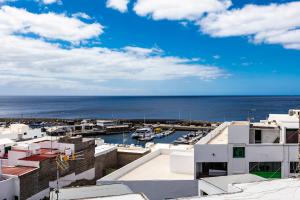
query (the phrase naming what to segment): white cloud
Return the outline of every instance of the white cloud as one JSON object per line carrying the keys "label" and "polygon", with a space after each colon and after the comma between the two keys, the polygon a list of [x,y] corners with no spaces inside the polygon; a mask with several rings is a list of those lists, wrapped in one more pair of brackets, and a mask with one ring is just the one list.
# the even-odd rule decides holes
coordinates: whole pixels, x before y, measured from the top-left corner
{"label": "white cloud", "polygon": [[110,8],[115,9],[123,13],[126,12],[127,12],[128,8],[127,8],[129,1],[130,0],[107,0],[106,5],[106,6]]}
{"label": "white cloud", "polygon": [[[30,13],[25,10],[4,6],[0,10],[0,85],[12,88],[26,88],[26,90],[32,88],[59,90],[88,91],[93,92],[104,91],[109,91],[109,88],[103,87],[102,83],[114,80],[148,81],[159,80],[167,80],[194,77],[205,80],[218,78],[227,75],[223,70],[217,67],[198,64],[195,58],[185,58],[170,56],[165,56],[163,50],[156,47],[152,48],[145,48],[130,46],[118,49],[111,49],[103,47],[75,47],[71,45],[66,48],[61,47],[58,42],[52,41],[51,43],[41,38],[34,38],[27,35],[20,35],[17,33],[33,33],[46,38],[55,39],[59,39],[72,42],[90,38],[102,33],[101,25],[97,24],[87,24],[75,18],[52,13],[42,14],[36,14]],[[115,88],[111,91],[121,91]]]}
{"label": "white cloud", "polygon": [[123,49],[93,48],[79,48],[63,49],[56,45],[47,43],[40,40],[20,38],[16,36],[0,37],[1,48],[0,46],[0,80],[4,80],[16,84],[23,84],[23,80],[32,80],[32,84],[42,82],[51,86],[52,82],[55,82],[55,86],[68,87],[74,86],[75,88],[79,85],[86,86],[94,86],[104,81],[119,79],[124,80],[166,80],[189,77],[197,77],[201,79],[213,79],[226,75],[220,68],[212,66],[206,66],[198,64],[194,64],[192,59],[158,55],[152,55],[153,51],[151,49],[146,54],[146,48],[144,53],[132,53],[129,46]]}
{"label": "white cloud", "polygon": [[59,0],[40,0],[45,4],[51,4],[56,3],[61,1]]}
{"label": "white cloud", "polygon": [[29,12],[23,9],[20,9],[8,6],[2,6],[0,10],[0,32],[8,34],[25,34],[32,33],[44,38],[51,39],[56,39],[68,41],[74,43],[84,40],[99,36],[103,31],[103,26],[98,23],[88,24],[83,22],[76,18],[67,16],[62,14],[61,15],[53,13],[35,14]]}
{"label": "white cloud", "polygon": [[220,55],[214,55],[213,58],[217,60],[220,59]]}
{"label": "white cloud", "polygon": [[170,20],[195,20],[200,18],[203,14],[211,12],[218,12],[227,9],[231,4],[231,0],[137,0],[137,1],[134,7],[134,11],[141,16],[151,16],[155,20],[167,19]]}
{"label": "white cloud", "polygon": [[158,48],[145,48],[130,46],[128,46],[123,48],[126,52],[137,55],[157,55],[163,53],[163,50]]}
{"label": "white cloud", "polygon": [[258,43],[280,44],[284,46],[285,48],[300,49],[300,2],[289,2],[291,3],[279,4],[272,4],[263,6],[255,5],[247,5],[243,8],[230,10],[220,13],[212,13],[200,20],[199,24],[203,32],[215,37],[242,36],[251,36],[251,41]]}
{"label": "white cloud", "polygon": [[72,14],[72,17],[86,19],[92,19],[90,16],[85,13],[81,12],[77,12],[79,13]]}

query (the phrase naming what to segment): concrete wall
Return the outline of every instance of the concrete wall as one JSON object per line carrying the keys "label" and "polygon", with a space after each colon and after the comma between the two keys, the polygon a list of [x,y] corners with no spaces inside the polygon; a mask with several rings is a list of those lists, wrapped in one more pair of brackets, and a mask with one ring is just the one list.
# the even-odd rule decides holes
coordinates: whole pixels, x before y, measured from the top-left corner
{"label": "concrete wall", "polygon": [[18,159],[23,158],[29,156],[28,153],[29,152],[15,151],[8,151],[8,158],[7,163],[9,166],[13,166],[17,165]]}
{"label": "concrete wall", "polygon": [[146,154],[148,153],[148,152],[144,154],[140,153],[126,152],[118,152],[117,155],[118,167],[122,167],[142,157]]}
{"label": "concrete wall", "polygon": [[[79,174],[72,173],[65,176],[60,177],[59,180],[59,188],[64,187],[69,185],[76,181],[85,179],[88,180],[93,180],[95,177],[95,168],[93,168],[91,169],[86,171]],[[49,187],[52,188],[56,188],[57,184],[57,181],[55,180],[49,182]]]}
{"label": "concrete wall", "polygon": [[106,153],[95,157],[95,178],[97,179],[102,178],[105,174],[105,170],[109,168],[117,169],[118,165],[117,154],[117,149],[115,149],[109,152],[106,152]]}
{"label": "concrete wall", "polygon": [[283,145],[277,144],[279,145],[274,144],[274,145],[253,144],[246,147],[246,155],[247,161],[252,162],[269,162],[276,161],[280,162],[283,161]]}
{"label": "concrete wall", "polygon": [[204,145],[195,145],[194,148],[195,162],[228,162],[228,158],[229,154],[228,153],[228,145],[224,144],[218,144],[214,145],[210,144],[206,144]]}
{"label": "concrete wall", "polygon": [[116,171],[113,172],[98,180],[97,183],[101,184],[101,181],[112,181],[116,180],[125,174],[139,166],[148,161],[156,157],[161,154],[161,152],[160,150],[156,150],[152,152],[147,154],[140,158],[132,162],[121,168]]}
{"label": "concrete wall", "polygon": [[235,143],[248,144],[249,142],[249,130],[250,132],[249,124],[247,125],[235,125],[233,122],[228,128],[228,143]]}
{"label": "concrete wall", "polygon": [[[262,138],[262,143],[274,143],[274,142],[278,136],[280,138],[279,143],[282,139],[280,137],[280,131],[275,129],[259,129],[261,130]],[[255,142],[255,130],[258,130],[256,129],[251,129],[250,132],[250,136],[249,140],[251,144],[254,144]]]}
{"label": "concrete wall", "polygon": [[18,183],[16,186],[15,182],[18,182],[17,177],[12,177],[8,178],[8,176],[6,180],[0,181],[0,199],[14,200],[15,198],[15,196],[19,196],[19,187]]}

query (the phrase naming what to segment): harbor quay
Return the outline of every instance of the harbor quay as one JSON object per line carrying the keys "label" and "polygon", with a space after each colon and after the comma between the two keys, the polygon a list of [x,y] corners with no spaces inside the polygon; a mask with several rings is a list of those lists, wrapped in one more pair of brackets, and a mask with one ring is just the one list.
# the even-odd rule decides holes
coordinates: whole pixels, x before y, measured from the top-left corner
{"label": "harbor quay", "polygon": [[[299,171],[299,123],[300,110],[291,109],[285,114],[269,114],[267,118],[255,122],[249,121],[227,121],[220,123],[192,124],[150,123],[144,122],[124,124],[130,126],[131,136],[146,139],[152,137],[169,137],[174,132],[173,127],[198,127],[181,138],[188,142],[179,141],[174,143],[160,143],[152,140],[146,141],[145,145],[111,144],[100,138],[87,137],[83,134],[76,134],[80,129],[75,126],[90,126],[92,122],[84,119],[79,123],[69,121],[59,126],[64,132],[51,132],[57,130],[52,127],[33,127],[28,124],[3,124],[1,129],[0,150],[1,165],[0,178],[0,199],[107,199],[111,200],[120,199],[154,200],[173,199],[192,200],[201,199],[243,199],[247,196],[256,199],[282,199],[284,195],[294,199],[290,191],[291,187],[300,188]],[[117,124],[112,120],[96,120],[97,125],[103,129]],[[293,194],[300,195],[297,189]]]}

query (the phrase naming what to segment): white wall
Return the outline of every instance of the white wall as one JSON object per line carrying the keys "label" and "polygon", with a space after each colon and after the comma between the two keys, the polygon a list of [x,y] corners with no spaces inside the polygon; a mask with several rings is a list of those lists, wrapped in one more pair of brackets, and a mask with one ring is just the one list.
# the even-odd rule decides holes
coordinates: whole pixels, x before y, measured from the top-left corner
{"label": "white wall", "polygon": [[[228,155],[229,153],[228,160],[228,173],[229,175],[234,174],[243,174],[248,173],[248,163],[246,159],[246,158],[233,158],[233,147],[246,147],[246,145],[244,144],[229,144],[228,147]],[[246,148],[245,151],[247,151]],[[246,157],[246,155],[244,156]]]}
{"label": "white wall", "polygon": [[17,165],[18,159],[22,158],[27,157],[28,153],[26,152],[12,151],[8,151],[8,159],[7,163],[9,166],[13,166]]}
{"label": "white wall", "polygon": [[275,162],[275,161],[279,162],[283,161],[283,145],[277,144],[270,145],[258,144],[252,144],[246,147],[246,157],[249,162]]}
{"label": "white wall", "polygon": [[[254,144],[255,142],[255,130],[261,130],[262,138],[262,143],[273,143],[277,137],[280,137],[280,130],[274,129],[251,129],[250,132],[250,143]],[[280,138],[279,143],[282,141],[282,138]]]}
{"label": "white wall", "polygon": [[[15,199],[14,197],[19,195],[18,190],[19,192],[19,188],[17,188],[15,182],[16,182],[18,178],[16,177],[11,177],[5,180],[1,181],[0,182],[0,199],[14,200]],[[17,186],[19,187],[19,185]]]}
{"label": "white wall", "polygon": [[[296,144],[282,145],[284,144],[253,144],[245,145],[245,158],[233,158],[233,154],[232,150],[234,146],[243,146],[243,144],[231,144],[227,145],[211,144],[205,145],[195,145],[195,167],[197,162],[228,162],[228,174],[234,174],[249,173],[249,162],[281,162],[282,173],[282,177],[289,177],[293,175],[289,173],[290,171],[290,162],[298,162],[298,145]],[[211,156],[214,152],[215,156]]]}
{"label": "white wall", "polygon": [[194,174],[194,154],[191,152],[175,152],[177,151],[170,153],[170,170],[171,172],[187,174]]}
{"label": "white wall", "polygon": [[233,122],[228,128],[228,143],[235,143],[248,144],[249,142],[249,131],[250,133],[249,123],[248,125],[244,125],[238,124],[240,125],[235,125]]}
{"label": "white wall", "polygon": [[207,144],[203,145],[195,145],[194,148],[195,162],[228,162],[228,155],[229,157],[228,150],[228,145],[224,144]]}

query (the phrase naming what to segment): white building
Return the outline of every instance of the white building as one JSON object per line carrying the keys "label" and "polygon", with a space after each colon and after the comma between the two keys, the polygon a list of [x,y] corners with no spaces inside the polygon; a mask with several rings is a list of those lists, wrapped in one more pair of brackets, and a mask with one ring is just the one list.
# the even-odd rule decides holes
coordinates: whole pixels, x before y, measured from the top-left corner
{"label": "white building", "polygon": [[33,129],[28,126],[29,125],[23,124],[11,124],[10,127],[6,128],[7,127],[0,127],[0,139],[6,138],[16,140],[24,140],[38,138],[42,137],[46,135],[46,133],[42,132],[41,128],[37,128]]}
{"label": "white building", "polygon": [[96,122],[97,126],[104,128],[109,127],[107,126],[112,126],[116,125],[116,121],[112,120],[97,120]]}
{"label": "white building", "polygon": [[299,120],[298,116],[300,110],[290,110],[288,114],[270,114],[267,120],[263,120],[256,123],[251,123],[247,121],[233,122],[225,122],[218,127],[203,138],[194,146],[194,156],[195,178],[199,178],[209,176],[244,174],[250,173],[259,175],[268,178],[279,178],[295,176],[298,171],[297,167],[298,163],[298,136]]}
{"label": "white building", "polygon": [[[193,180],[194,169],[193,166],[193,151],[192,146],[188,145],[180,145],[176,146],[167,144],[156,144],[150,147],[151,152],[136,160],[113,172],[98,180],[97,182],[100,183],[104,181],[131,181],[154,180]],[[149,150],[143,148],[137,149],[133,148],[132,151],[129,147],[129,149],[124,149],[124,151],[145,152]]]}

